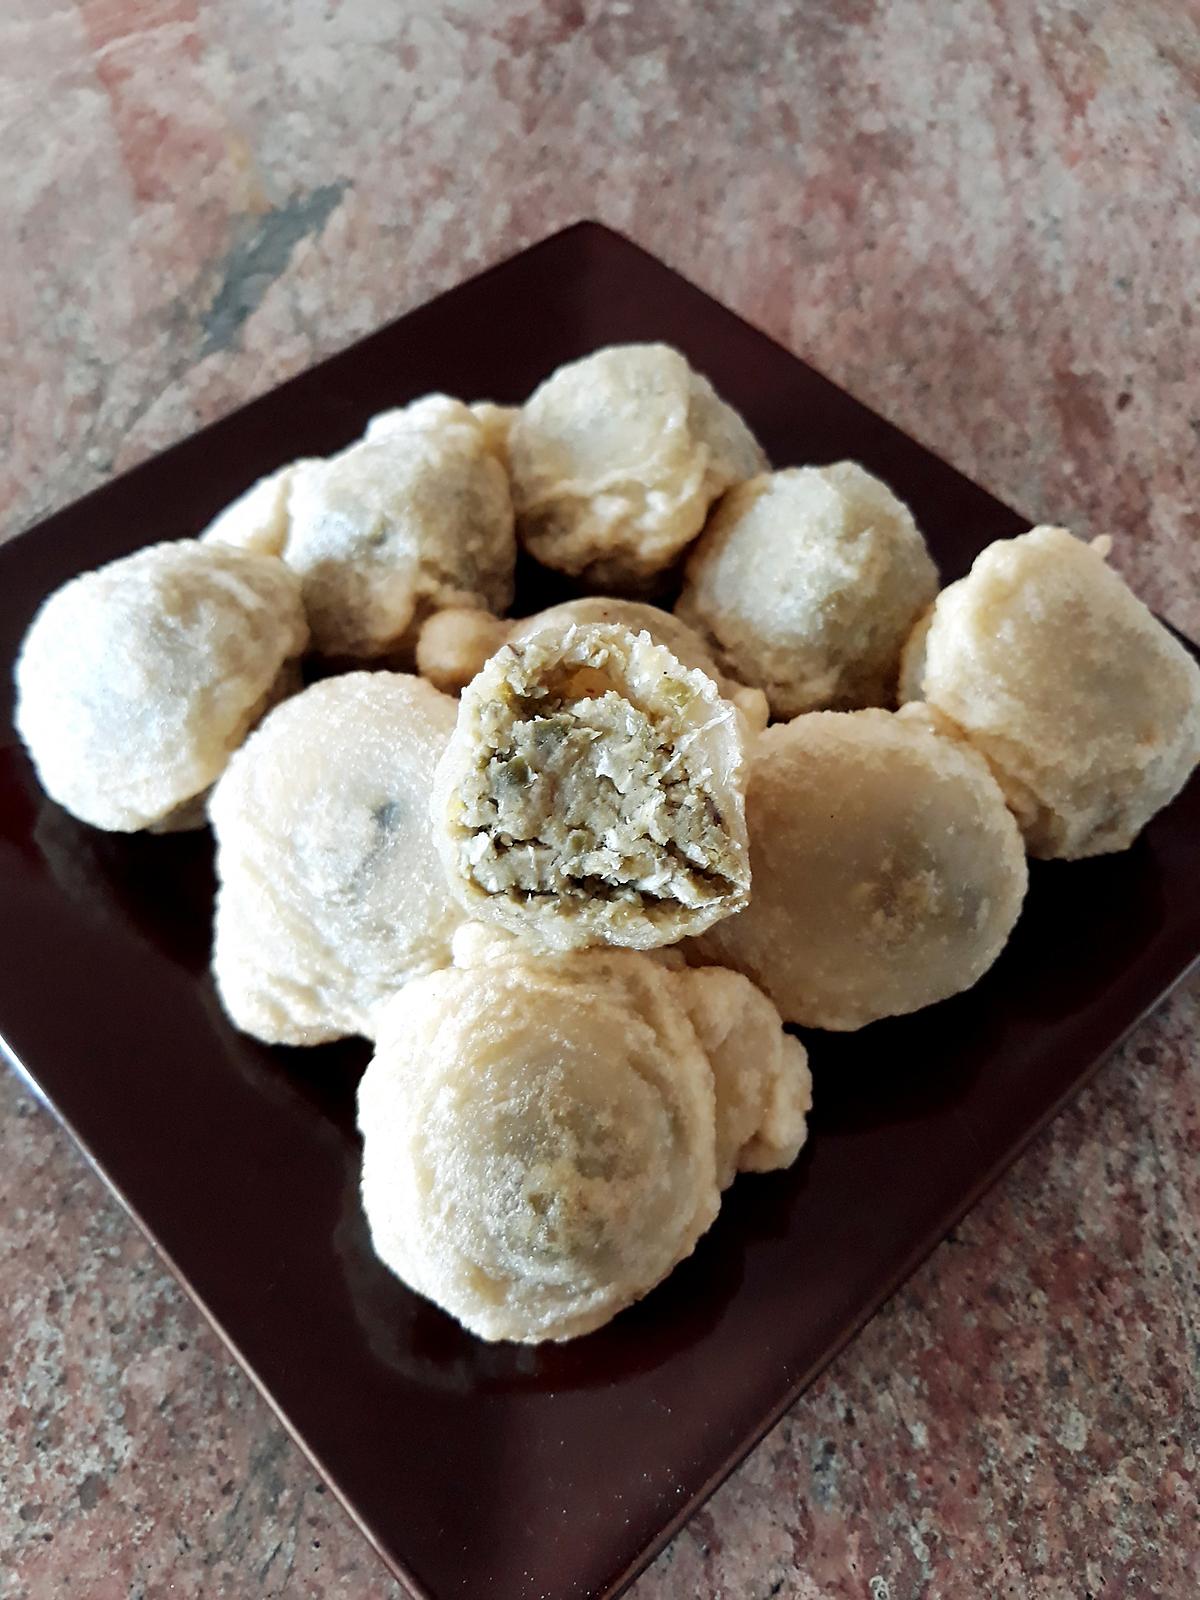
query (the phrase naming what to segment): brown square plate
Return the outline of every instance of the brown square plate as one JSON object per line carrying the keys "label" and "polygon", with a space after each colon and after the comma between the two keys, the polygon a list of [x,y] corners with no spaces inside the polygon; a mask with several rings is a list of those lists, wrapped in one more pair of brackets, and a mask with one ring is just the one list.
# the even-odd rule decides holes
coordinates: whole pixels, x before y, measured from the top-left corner
{"label": "brown square plate", "polygon": [[65,578],[158,538],[192,534],[253,478],[291,457],[328,452],[357,436],[371,413],[431,389],[517,402],[557,364],[613,341],[660,339],[678,345],[744,414],[777,464],[856,457],[910,503],[948,579],[961,574],[983,544],[1022,529],[1019,517],[640,249],[595,224],[580,224],[467,283],[119,479],[0,550],[0,873],[3,889],[0,1027],[13,1062],[61,1118],[170,1263],[394,1571],[428,1600],[611,1596],[637,1572],[1144,1013],[1177,981],[1200,952],[1194,842],[1200,833],[1200,784],[1196,780],[1129,853],[1085,863],[1035,865],[1026,911],[1003,958],[974,991],[912,1017],[810,1042],[818,1090],[811,1143],[791,1172],[739,1181],[697,1253],[642,1304],[577,1344],[539,1349],[481,1345],[406,1290],[373,1259],[358,1206],[354,1090],[367,1050],[358,1044],[292,1052],[261,1048],[225,1023],[207,973],[212,851],[207,836],[121,837],[89,831],[43,798],[11,731],[10,662],[38,601]]}

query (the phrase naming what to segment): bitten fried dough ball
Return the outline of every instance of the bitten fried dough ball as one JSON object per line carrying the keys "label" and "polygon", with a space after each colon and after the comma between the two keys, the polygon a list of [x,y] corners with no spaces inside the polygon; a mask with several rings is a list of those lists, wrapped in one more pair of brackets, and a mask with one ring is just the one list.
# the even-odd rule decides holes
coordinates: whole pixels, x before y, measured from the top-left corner
{"label": "bitten fried dough ball", "polygon": [[742,711],[751,732],[759,732],[768,722],[768,706],[763,692],[728,679],[715,664],[698,634],[669,612],[648,603],[592,595],[568,601],[518,621],[505,621],[468,609],[449,609],[429,618],[423,626],[417,642],[417,666],[422,675],[443,691],[458,694],[482,668],[485,662],[504,642],[519,642],[548,627],[572,623],[583,624],[605,623],[621,626],[634,633],[645,631],[656,644],[663,645],[687,667],[697,668],[713,679],[722,695]]}
{"label": "bitten fried dough ball", "polygon": [[910,512],[881,481],[850,460],[825,467],[802,467],[764,474],[732,488],[720,502],[689,558],[677,614],[700,633],[717,662],[737,679],[764,689],[774,716],[785,719],[816,708],[849,709],[894,703],[900,651],[917,617],[937,591],[937,572]]}
{"label": "bitten fried dough ball", "polygon": [[[801,1047],[784,1037],[769,1002],[731,991],[745,982],[733,974],[677,971],[644,954],[599,949],[541,956],[506,936],[468,924],[455,938],[455,968],[414,982],[378,1013],[377,1053],[359,1085],[359,1124],[364,1137],[362,1194],[376,1252],[394,1272],[485,1340],[564,1340],[593,1330],[654,1287],[688,1254],[718,1213],[719,1185],[755,1161],[756,1138],[775,1142],[760,1164],[774,1165],[800,1147],[809,1084]],[[740,1089],[728,1064],[717,1070],[705,1047],[729,1051],[731,1026],[750,1017],[746,1046],[763,1060],[745,1064]]]}
{"label": "bitten fried dough ball", "polygon": [[997,958],[1019,914],[1028,877],[1019,831],[985,762],[961,741],[933,731],[922,707],[896,712],[811,713],[766,730],[753,750],[747,798],[754,891],[749,907],[711,928],[694,945],[699,958],[741,970],[763,989],[787,1021],[834,1030],[853,1030],[882,1017],[909,1013],[972,986]]}
{"label": "bitten fried dough ball", "polygon": [[546,566],[583,577],[593,587],[644,590],[699,533],[710,505],[727,487],[765,469],[767,460],[746,425],[680,353],[662,344],[611,346],[560,368],[533,393],[513,423],[509,437],[509,463],[520,540]]}
{"label": "bitten fried dough ball", "polygon": [[909,697],[923,699],[951,720],[987,759],[1005,793],[1033,856],[1072,859],[1126,849],[1152,817],[1180,791],[1200,757],[1200,667],[1106,563],[1106,542],[1089,546],[1060,528],[1039,527],[1017,538],[995,542],[980,554],[967,577],[946,587],[906,650],[904,689]]}
{"label": "bitten fried dough ball", "polygon": [[428,825],[428,795],[434,769],[454,726],[455,704],[419,678],[379,671],[352,673],[318,682],[271,714],[239,753],[211,798],[219,883],[215,922],[214,971],[223,1004],[236,1026],[269,1043],[313,1044],[355,1033],[371,1034],[373,1009],[407,980],[449,963],[451,935],[463,918],[446,887]]}
{"label": "bitten fried dough ball", "polygon": [[47,793],[74,816],[99,828],[125,832],[202,824],[201,796],[221,773],[231,754],[268,707],[291,688],[308,635],[297,579],[277,558],[188,541],[158,544],[71,580],[45,600],[26,636],[16,668],[16,724]]}
{"label": "bitten fried dough ball", "polygon": [[306,606],[317,649],[327,655],[365,658],[410,653],[423,618],[444,606],[464,605],[499,611],[511,604],[515,545],[508,480],[484,429],[467,407],[440,396],[415,403],[429,414],[408,425],[392,424],[327,461],[300,465],[291,480],[285,560],[301,575]]}
{"label": "bitten fried dough ball", "polygon": [[501,648],[463,693],[453,737],[438,767],[432,799],[434,833],[452,889],[472,916],[524,935],[542,948],[563,949],[603,943],[650,949],[700,930],[745,903],[750,888],[743,797],[743,721],[703,673],[685,668],[667,649],[617,626],[565,624]]}
{"label": "bitten fried dough ball", "polygon": [[714,680],[721,695],[737,707],[745,716],[749,730],[755,734],[766,727],[769,713],[766,699],[761,691],[726,677],[713,659],[701,637],[683,621],[659,607],[643,602],[592,595],[566,602],[513,624],[510,641],[521,641],[548,627],[573,623],[587,625],[600,623],[621,626],[632,633],[647,632],[654,643],[664,646],[686,667],[700,670]]}

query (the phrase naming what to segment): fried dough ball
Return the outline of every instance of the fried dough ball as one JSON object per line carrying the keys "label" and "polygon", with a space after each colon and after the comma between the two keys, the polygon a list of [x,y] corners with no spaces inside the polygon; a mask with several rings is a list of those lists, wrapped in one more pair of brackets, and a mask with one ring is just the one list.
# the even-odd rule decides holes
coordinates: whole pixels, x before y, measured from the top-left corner
{"label": "fried dough ball", "polygon": [[503,611],[511,602],[515,553],[512,510],[506,474],[490,447],[485,430],[466,407],[442,397],[431,397],[410,409],[424,408],[423,420],[390,426],[324,462],[302,464],[291,479],[285,559],[302,577],[305,603],[317,648],[326,655],[366,658],[411,653],[421,621],[431,612],[453,604]]}
{"label": "fried dough ball", "polygon": [[714,966],[690,969],[678,975],[686,1007],[714,1074],[718,1184],[724,1190],[740,1171],[762,1172],[790,1166],[807,1140],[807,1116],[812,1106],[812,1081],[803,1044],[782,1030],[779,1012],[767,996],[740,973]]}
{"label": "fried dough ball", "polygon": [[552,568],[583,577],[593,587],[644,590],[700,532],[711,503],[731,485],[765,469],[767,459],[743,421],[678,352],[662,344],[613,346],[561,367],[534,392],[513,423],[509,437],[509,464],[520,540],[536,559]]}
{"label": "fried dough ball", "polygon": [[726,678],[714,662],[698,634],[670,612],[644,602],[596,596],[568,601],[518,621],[503,621],[475,611],[451,608],[427,620],[417,640],[417,663],[420,673],[446,692],[459,693],[504,642],[525,640],[544,628],[573,622],[579,624],[608,623],[627,628],[631,633],[646,632],[656,644],[663,645],[687,667],[697,668],[713,679],[722,695],[742,711],[751,732],[759,732],[768,722],[768,706],[763,692]]}
{"label": "fried dough ball", "polygon": [[422,625],[416,644],[416,664],[419,674],[439,690],[457,696],[482,668],[484,664],[507,640],[514,624],[473,608],[452,607],[432,614]]}
{"label": "fried dough ball", "polygon": [[432,805],[434,832],[452,890],[473,917],[506,927],[544,948],[563,949],[602,943],[648,948],[697,932],[744,904],[750,888],[743,794],[742,719],[703,673],[685,668],[667,649],[617,626],[564,624],[500,649],[462,694],[455,732],[437,770]]}
{"label": "fried dough ball", "polygon": [[295,663],[309,638],[297,580],[277,558],[187,541],[160,543],[68,581],[42,604],[25,638],[16,667],[16,725],[49,796],[82,821],[107,830],[124,832],[203,824],[202,797],[255,722],[296,680]]}
{"label": "fried dough ball", "polygon": [[[737,1165],[754,1165],[759,1133],[783,1158],[800,1147],[809,1082],[801,1047],[785,1038],[767,1001],[732,995],[735,975],[672,970],[655,956],[601,949],[541,956],[503,935],[468,925],[454,938],[455,966],[409,985],[379,1012],[377,1052],[359,1087],[359,1123],[364,1139],[362,1196],[376,1252],[394,1272],[485,1340],[564,1340],[589,1332],[644,1295],[685,1258],[717,1215],[720,1183],[730,1181]],[[728,1091],[738,1074],[706,1055],[706,1029],[724,1055],[731,1025],[753,1015],[746,1042],[763,1060],[745,1067],[744,1087]]]}
{"label": "fried dough ball", "polygon": [[852,461],[822,467],[804,467],[763,474],[731,489],[720,502],[689,558],[676,613],[700,633],[717,662],[731,675],[765,690],[773,715],[782,719],[820,708],[848,709],[894,703],[900,650],[917,617],[937,591],[937,572],[910,512],[884,484]]}
{"label": "fried dough ball", "polygon": [[906,652],[905,692],[928,702],[952,721],[988,760],[1020,824],[1030,854],[1071,859],[1126,849],[1152,817],[1180,791],[1200,757],[1200,666],[1106,563],[1107,541],[1090,546],[1059,528],[1039,527],[1020,537],[994,542],[978,556],[967,577],[946,587]]}
{"label": "fried dough ball", "polygon": [[209,803],[217,841],[218,890],[213,966],[222,1001],[235,1026],[267,1042],[307,1045],[371,1030],[372,1009],[407,980],[449,963],[451,936],[463,917],[447,891],[429,828],[428,796],[434,768],[454,725],[455,703],[418,678],[385,672],[359,672],[319,681],[269,715],[231,764]]}
{"label": "fried dough ball", "polygon": [[693,947],[700,958],[741,970],[765,991],[786,1021],[835,1030],[853,1030],[880,1018],[911,1012],[972,986],[997,958],[1019,914],[1028,877],[1019,831],[985,762],[964,743],[934,731],[922,707],[896,712],[811,713],[766,730],[753,750],[747,798],[754,891],[749,907],[711,928]]}
{"label": "fried dough ball", "polygon": [[289,528],[289,497],[292,482],[298,469],[315,465],[311,459],[290,463],[262,478],[215,517],[200,536],[202,542],[219,544],[276,556],[283,556]]}

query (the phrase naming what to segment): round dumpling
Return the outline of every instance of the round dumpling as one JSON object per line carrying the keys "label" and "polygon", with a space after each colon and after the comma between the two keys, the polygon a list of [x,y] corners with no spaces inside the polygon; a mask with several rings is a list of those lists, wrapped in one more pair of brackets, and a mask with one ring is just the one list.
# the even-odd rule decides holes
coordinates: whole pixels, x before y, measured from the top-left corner
{"label": "round dumpling", "polygon": [[317,649],[327,655],[364,658],[411,653],[421,623],[429,613],[452,604],[502,611],[512,600],[515,544],[507,476],[481,423],[461,404],[436,395],[413,405],[421,414],[407,426],[395,421],[327,461],[301,464],[291,479],[284,559],[301,575],[305,602]]}
{"label": "round dumpling", "polygon": [[1127,848],[1152,816],[1178,794],[1200,757],[1200,666],[1106,563],[1107,541],[1090,546],[1059,528],[1039,527],[1017,538],[994,542],[979,555],[967,577],[945,588],[906,650],[903,688],[907,697],[923,699],[952,721],[990,764],[1020,824],[1030,854],[1039,857],[1080,858]]}
{"label": "round dumpling", "polygon": [[913,624],[937,591],[937,571],[909,511],[883,483],[852,461],[824,467],[804,467],[763,474],[735,487],[723,498],[689,557],[677,614],[701,634],[718,663],[734,677],[764,689],[773,715],[782,719],[821,708],[848,709],[894,703],[900,651]]}
{"label": "round dumpling", "polygon": [[236,1026],[269,1043],[313,1044],[355,1033],[371,1034],[373,1009],[409,979],[449,963],[451,935],[463,918],[448,892],[430,833],[428,798],[433,772],[454,725],[455,703],[415,676],[362,671],[318,682],[268,716],[231,764],[209,802],[217,843],[218,888],[213,965],[221,1000]]}
{"label": "round dumpling", "polygon": [[739,1171],[764,1172],[790,1166],[807,1140],[807,1116],[812,1106],[812,1083],[805,1048],[797,1038],[784,1032],[777,1007],[743,975],[714,965],[686,970],[673,978],[683,991],[683,999],[714,1076],[718,1184],[727,1188]]}
{"label": "round dumpling", "polygon": [[618,626],[565,624],[502,647],[463,693],[453,737],[438,767],[433,798],[434,832],[452,889],[472,916],[523,934],[542,948],[563,949],[603,943],[649,949],[701,930],[745,903],[750,887],[744,811],[743,720],[704,673],[684,667],[667,649]]}
{"label": "round dumpling", "polygon": [[255,722],[271,704],[298,683],[297,661],[309,638],[297,580],[277,558],[187,541],[155,545],[69,581],[45,601],[27,632],[16,668],[16,724],[47,794],[75,816],[99,828],[124,832],[203,823],[202,797]]}
{"label": "round dumpling", "polygon": [[417,642],[417,666],[422,675],[446,692],[459,693],[482,668],[487,659],[505,642],[525,640],[545,628],[573,623],[586,625],[598,623],[621,626],[634,633],[646,632],[655,643],[665,646],[685,666],[699,669],[713,679],[722,695],[742,711],[751,732],[761,731],[768,721],[768,706],[763,692],[728,679],[715,664],[700,637],[680,619],[654,605],[638,601],[597,596],[571,600],[517,621],[505,621],[468,609],[449,609],[427,619]]}
{"label": "round dumpling", "polygon": [[418,673],[443,692],[456,695],[474,678],[486,662],[507,640],[514,624],[474,608],[452,607],[432,614],[422,626],[416,642],[416,664]]}
{"label": "round dumpling", "polygon": [[827,1029],[852,1030],[883,1017],[911,1012],[972,986],[999,955],[1019,914],[1028,878],[1020,833],[984,760],[959,740],[935,732],[923,710],[812,713],[766,730],[753,751],[747,797],[754,893],[748,908],[712,927],[695,945],[700,958],[742,971],[765,991],[786,1021]]}
{"label": "round dumpling", "polygon": [[654,1287],[689,1253],[716,1216],[719,1204],[713,1076],[672,975],[651,958],[626,951],[588,951],[565,957],[538,957],[511,940],[495,941],[467,928],[456,942],[456,967],[412,983],[378,1014],[377,1052],[359,1087],[359,1124],[364,1138],[362,1193],[375,1251],[396,1274],[485,1340],[564,1340],[593,1330]]}
{"label": "round dumpling", "polygon": [[509,463],[520,540],[533,556],[548,567],[581,576],[594,587],[645,589],[700,532],[711,503],[731,485],[765,469],[767,460],[746,425],[680,353],[662,344],[613,346],[561,367],[534,392],[513,423],[509,436]]}

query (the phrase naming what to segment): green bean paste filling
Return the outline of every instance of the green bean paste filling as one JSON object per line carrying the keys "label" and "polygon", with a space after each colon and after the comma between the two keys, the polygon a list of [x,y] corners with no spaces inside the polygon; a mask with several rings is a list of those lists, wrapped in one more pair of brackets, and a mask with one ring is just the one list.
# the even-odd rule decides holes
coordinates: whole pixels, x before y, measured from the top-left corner
{"label": "green bean paste filling", "polygon": [[568,902],[604,900],[639,906],[674,903],[688,908],[708,904],[736,890],[736,856],[726,829],[702,732],[684,715],[698,694],[686,681],[665,676],[656,688],[653,707],[636,703],[599,667],[565,667],[542,683],[526,683],[520,692],[507,683],[501,695],[480,706],[478,760],[460,787],[463,865],[469,877],[485,892],[521,901],[545,896]]}

